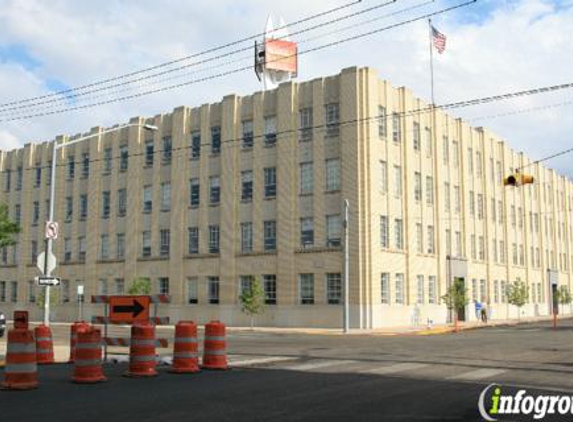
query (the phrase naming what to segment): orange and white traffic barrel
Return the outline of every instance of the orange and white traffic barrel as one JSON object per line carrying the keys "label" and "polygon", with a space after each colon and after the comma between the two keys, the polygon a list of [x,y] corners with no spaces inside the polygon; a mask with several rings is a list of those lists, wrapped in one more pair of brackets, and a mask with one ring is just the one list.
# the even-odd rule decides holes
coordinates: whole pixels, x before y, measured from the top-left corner
{"label": "orange and white traffic barrel", "polygon": [[70,350],[69,363],[73,363],[75,355],[75,347],[77,340],[77,335],[78,331],[84,331],[89,328],[89,324],[83,321],[75,321],[70,327]]}
{"label": "orange and white traffic barrel", "polygon": [[218,321],[213,321],[205,325],[205,331],[203,357],[202,364],[202,368],[209,369],[224,369],[222,370],[228,369],[226,351],[226,332],[225,325]]}
{"label": "orange and white traffic barrel", "polygon": [[77,342],[75,346],[75,365],[72,380],[77,383],[94,383],[108,380],[103,373],[102,364],[102,344],[101,331],[93,326],[86,329],[78,331],[77,336]]}
{"label": "orange and white traffic barrel", "polygon": [[36,346],[36,350],[37,364],[50,364],[54,363],[54,357],[53,342],[52,333],[50,327],[44,325],[40,325],[34,329],[35,338]]}
{"label": "orange and white traffic barrel", "polygon": [[146,322],[134,324],[131,329],[130,356],[129,369],[125,376],[145,377],[157,375],[156,366],[156,351],[155,328],[153,324]]}
{"label": "orange and white traffic barrel", "polygon": [[169,372],[176,373],[193,373],[199,371],[198,358],[197,325],[191,321],[181,321],[176,324],[175,331],[173,358],[172,367]]}
{"label": "orange and white traffic barrel", "polygon": [[8,332],[7,345],[6,364],[4,372],[6,377],[2,385],[2,389],[19,390],[24,390],[36,388],[38,384],[36,357],[36,347],[33,330],[25,329],[13,329]]}

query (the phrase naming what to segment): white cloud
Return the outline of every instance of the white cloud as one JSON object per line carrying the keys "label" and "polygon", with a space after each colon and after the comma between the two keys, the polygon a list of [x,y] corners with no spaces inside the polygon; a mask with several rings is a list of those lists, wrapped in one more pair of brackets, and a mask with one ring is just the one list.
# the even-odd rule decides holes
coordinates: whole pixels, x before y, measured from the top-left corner
{"label": "white cloud", "polygon": [[[262,31],[268,11],[281,13],[288,22],[334,6],[331,1],[262,2],[253,0],[180,2],[172,0],[159,3],[149,0],[134,2],[78,2],[62,0],[52,2],[0,0],[0,27],[4,28],[0,45],[22,45],[41,65],[27,70],[10,63],[0,63],[0,102],[46,93],[44,81],[55,78],[73,86],[142,68],[190,54]],[[436,58],[436,99],[442,103],[570,81],[573,62],[573,10],[547,0],[514,0],[510,1],[483,1],[489,13],[481,16],[471,7],[457,13],[434,18],[436,26],[449,37],[446,53]],[[396,86],[406,85],[423,98],[429,98],[429,84],[427,22],[422,21],[333,48],[301,56],[300,80],[336,73],[343,67],[369,65],[378,69],[380,76],[389,80]],[[3,131],[12,137],[0,134],[0,148],[14,144],[13,136],[20,142],[51,139],[57,134],[84,131],[95,125],[112,125],[136,115],[150,115],[168,111],[182,104],[193,106],[214,101],[231,92],[246,94],[261,88],[251,71],[131,101],[67,114],[10,123],[0,123]],[[573,122],[569,117],[571,106],[475,122],[491,128],[515,147],[537,158],[572,145]],[[491,115],[571,99],[571,92],[553,94],[459,110],[459,114],[467,118]],[[301,44],[302,50],[348,35],[368,31],[417,14],[412,12],[384,20],[336,36]],[[378,16],[422,1],[402,0],[391,8],[381,9],[369,17]],[[570,174],[566,160],[547,163]],[[455,4],[450,1],[440,0],[432,8]],[[312,34],[302,34],[297,39],[306,39]]]}

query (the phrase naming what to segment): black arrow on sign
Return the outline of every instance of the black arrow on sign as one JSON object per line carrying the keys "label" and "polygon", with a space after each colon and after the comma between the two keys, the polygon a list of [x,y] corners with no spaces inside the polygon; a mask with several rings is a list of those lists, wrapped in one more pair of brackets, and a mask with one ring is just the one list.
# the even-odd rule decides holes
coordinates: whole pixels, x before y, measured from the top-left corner
{"label": "black arrow on sign", "polygon": [[132,313],[134,318],[138,316],[141,312],[145,310],[145,307],[136,299],[134,299],[132,305],[117,305],[113,306],[112,312],[115,313]]}

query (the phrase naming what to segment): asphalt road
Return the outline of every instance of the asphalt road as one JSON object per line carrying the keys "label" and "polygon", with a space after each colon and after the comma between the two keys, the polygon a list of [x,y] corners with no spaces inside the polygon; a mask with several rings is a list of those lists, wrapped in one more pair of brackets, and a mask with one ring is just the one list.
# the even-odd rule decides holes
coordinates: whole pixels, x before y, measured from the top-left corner
{"label": "asphalt road", "polygon": [[167,367],[162,367],[159,376],[151,379],[134,379],[122,377],[126,365],[106,365],[104,370],[110,381],[95,385],[78,385],[68,382],[73,368],[67,364],[40,367],[40,388],[32,391],[0,391],[0,420],[4,421],[188,421],[329,420],[360,421],[481,420],[477,410],[478,396],[484,387],[493,382],[506,386],[523,387],[529,391],[573,393],[573,321],[567,320],[555,331],[548,323],[529,324],[516,327],[480,329],[454,334],[427,336],[303,335],[250,332],[232,333],[229,337],[230,358],[233,369],[228,371],[206,371],[191,375],[173,375],[166,372]]}

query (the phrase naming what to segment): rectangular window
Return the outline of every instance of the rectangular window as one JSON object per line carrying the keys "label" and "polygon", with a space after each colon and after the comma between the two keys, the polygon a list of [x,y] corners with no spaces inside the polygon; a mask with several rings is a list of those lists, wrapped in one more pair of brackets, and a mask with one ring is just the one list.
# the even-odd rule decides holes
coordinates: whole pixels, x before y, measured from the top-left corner
{"label": "rectangular window", "polygon": [[436,304],[436,277],[434,276],[429,276],[428,279],[428,303],[431,304]]}
{"label": "rectangular window", "polygon": [[396,165],[394,165],[394,195],[397,197],[401,197],[402,193],[402,176],[401,167]]}
{"label": "rectangular window", "polygon": [[111,196],[109,191],[103,191],[102,194],[102,218],[104,219],[108,219],[110,215],[111,209]]}
{"label": "rectangular window", "polygon": [[314,243],[314,237],[313,218],[301,218],[301,247],[303,248],[312,247]]}
{"label": "rectangular window", "polygon": [[401,142],[401,123],[400,114],[398,113],[393,113],[392,116],[392,136],[393,142],[397,143]]}
{"label": "rectangular window", "polygon": [[326,136],[337,136],[339,132],[339,104],[337,103],[326,104],[325,110],[326,126]]}
{"label": "rectangular window", "polygon": [[475,191],[471,190],[469,192],[469,201],[470,215],[474,216],[475,214],[475,197],[474,192]]}
{"label": "rectangular window", "polygon": [[265,298],[265,304],[270,305],[276,305],[277,301],[277,292],[276,275],[263,275],[263,286]]}
{"label": "rectangular window", "polygon": [[22,167],[18,167],[17,170],[16,189],[18,191],[22,189],[23,181],[23,169]]}
{"label": "rectangular window", "polygon": [[276,167],[270,167],[268,168],[264,168],[264,192],[265,198],[272,198],[276,196],[277,187],[276,182],[277,184],[276,173]]}
{"label": "rectangular window", "polygon": [[340,215],[330,215],[326,217],[326,229],[327,239],[326,243],[328,247],[337,247],[341,245],[341,235],[342,237],[341,228],[342,230]]}
{"label": "rectangular window", "polygon": [[117,253],[117,259],[121,260],[125,258],[125,234],[123,233],[119,233],[121,234],[117,234],[117,249],[116,247]]}
{"label": "rectangular window", "polygon": [[425,130],[426,148],[426,153],[427,157],[432,157],[433,153],[433,146],[432,133],[430,128],[426,126]]}
{"label": "rectangular window", "polygon": [[218,204],[220,201],[220,181],[219,176],[214,176],[210,177],[210,203],[213,204]]}
{"label": "rectangular window", "polygon": [[160,232],[160,256],[164,257],[169,256],[170,252],[170,230],[168,229],[161,229]]}
{"label": "rectangular window", "polygon": [[121,295],[125,293],[125,282],[123,278],[117,278],[114,280],[115,288],[115,294]]}
{"label": "rectangular window", "polygon": [[219,253],[220,238],[219,227],[218,225],[210,225],[209,228],[209,253]]}
{"label": "rectangular window", "polygon": [[68,180],[74,179],[75,173],[75,157],[74,155],[70,155],[67,159],[67,174],[66,176]]}
{"label": "rectangular window", "polygon": [[191,207],[195,207],[199,206],[200,200],[200,187],[199,180],[198,178],[194,178],[190,180],[190,205]]}
{"label": "rectangular window", "polygon": [[456,214],[459,214],[461,207],[460,190],[459,186],[454,186],[454,210]]}
{"label": "rectangular window", "polygon": [[380,216],[380,243],[382,248],[389,248],[389,234],[388,217],[386,216]]}
{"label": "rectangular window", "polygon": [[386,193],[388,192],[388,173],[387,162],[385,161],[380,161],[380,188],[381,192]]}
{"label": "rectangular window", "polygon": [[72,246],[71,239],[69,238],[65,238],[64,241],[64,261],[66,262],[70,262],[72,259]]}
{"label": "rectangular window", "polygon": [[387,117],[386,112],[386,108],[383,106],[379,106],[378,109],[378,129],[379,137],[384,138],[386,138],[387,134],[387,125],[386,121]]}
{"label": "rectangular window", "polygon": [[313,111],[311,107],[300,109],[299,113],[299,117],[300,141],[308,141],[312,139],[313,114]]}
{"label": "rectangular window", "polygon": [[425,295],[424,276],[422,275],[417,275],[417,303],[420,304],[424,304],[425,302]]}
{"label": "rectangular window", "polygon": [[31,241],[31,261],[34,265],[35,264],[37,260],[38,250],[38,242],[34,240],[35,241]]}
{"label": "rectangular window", "polygon": [[35,289],[35,283],[33,280],[29,280],[28,283],[28,302],[30,303],[34,303],[36,302]]}
{"label": "rectangular window", "polygon": [[499,303],[499,282],[498,280],[494,280],[494,303]]}
{"label": "rectangular window", "polygon": [[[200,157],[201,149],[201,136],[199,131],[195,131],[191,133],[191,158],[193,159],[197,159]],[[213,143],[212,145],[212,150],[213,148]]]}
{"label": "rectangular window", "polygon": [[78,258],[79,262],[85,262],[86,256],[86,240],[85,236],[82,236],[78,237]]}
{"label": "rectangular window", "polygon": [[109,237],[107,234],[103,234],[100,238],[100,259],[103,260],[109,259]]}
{"label": "rectangular window", "polygon": [[399,274],[395,274],[395,303],[398,304],[404,304],[404,274],[398,273]]}
{"label": "rectangular window", "polygon": [[90,162],[89,153],[83,153],[82,156],[82,167],[81,174],[82,178],[86,178],[89,177],[90,166]]}
{"label": "rectangular window", "polygon": [[209,277],[208,278],[208,296],[209,304],[219,304],[219,277],[215,276],[211,276]]}
{"label": "rectangular window", "polygon": [[18,285],[17,281],[12,281],[11,284],[11,301],[12,303],[16,303],[18,300]]}
{"label": "rectangular window", "polygon": [[243,135],[242,140],[242,148],[252,148],[254,143],[253,125],[253,121],[251,120],[247,120],[242,122],[242,131]]}
{"label": "rectangular window", "polygon": [[151,255],[151,232],[149,231],[146,231],[142,232],[142,256],[145,257],[150,257]]}
{"label": "rectangular window", "polygon": [[252,222],[245,222],[241,224],[241,253],[253,253],[253,237]]}
{"label": "rectangular window", "polygon": [[161,184],[161,211],[170,211],[171,199],[171,186],[170,182],[166,182]]}
{"label": "rectangular window", "polygon": [[143,212],[146,213],[150,213],[152,210],[152,185],[148,185],[143,187]]}
{"label": "rectangular window", "polygon": [[330,159],[326,161],[326,192],[336,191],[340,189],[340,159]]}
{"label": "rectangular window", "polygon": [[417,122],[413,122],[413,149],[416,151],[420,151],[421,147],[420,136],[420,124]]}
{"label": "rectangular window", "polygon": [[191,254],[195,254],[199,253],[199,231],[198,227],[189,227],[188,230],[188,253]]}
{"label": "rectangular window", "polygon": [[34,201],[33,203],[32,222],[33,225],[37,225],[39,221],[40,215],[40,206],[39,201]]}
{"label": "rectangular window", "polygon": [[0,302],[6,302],[6,281],[0,281]]}
{"label": "rectangular window", "polygon": [[[215,126],[211,127],[211,153],[214,154],[219,154],[221,150],[221,127],[219,126]],[[196,147],[195,146],[194,144],[192,148]]]}
{"label": "rectangular window", "polygon": [[118,208],[117,212],[119,217],[123,217],[126,215],[127,207],[127,189],[123,188],[125,189],[119,189],[118,192]]}
{"label": "rectangular window", "polygon": [[253,194],[253,172],[250,170],[246,171],[241,171],[241,182],[242,186],[241,193],[241,201],[251,201]]}
{"label": "rectangular window", "polygon": [[122,145],[120,148],[120,171],[127,171],[128,167],[129,154],[127,145]]}
{"label": "rectangular window", "polygon": [[197,304],[198,302],[198,277],[189,277],[187,280],[187,300],[188,304]]}
{"label": "rectangular window", "polygon": [[461,233],[460,231],[456,231],[455,234],[455,250],[454,250],[456,258],[457,257],[461,257],[462,255],[462,246]]}
{"label": "rectangular window", "polygon": [[272,220],[264,221],[264,248],[265,252],[274,252],[276,249],[276,221]]}
{"label": "rectangular window", "polygon": [[277,136],[277,131],[276,116],[270,116],[265,118],[265,146],[272,146],[276,144]]}
{"label": "rectangular window", "polygon": [[417,202],[421,201],[422,197],[422,180],[420,172],[415,172],[414,175],[414,198]]}
{"label": "rectangular window", "polygon": [[459,167],[459,153],[458,142],[454,140],[453,142],[452,140],[452,146],[453,152],[452,150],[453,160],[453,165],[455,168]]}
{"label": "rectangular window", "polygon": [[401,219],[395,219],[394,221],[395,233],[395,245],[396,249],[401,250],[404,248],[403,224],[403,220]]}
{"label": "rectangular window", "polygon": [[416,251],[419,253],[423,253],[423,239],[422,241],[423,231],[422,224],[420,223],[416,223]]}
{"label": "rectangular window", "polygon": [[313,162],[308,162],[306,163],[300,163],[300,194],[311,194],[313,191]]}
{"label": "rectangular window", "polygon": [[153,140],[147,140],[145,144],[145,166],[153,166],[154,158],[154,144]]}
{"label": "rectangular window", "polygon": [[445,233],[446,253],[449,256],[453,255],[452,254],[452,245],[451,230],[446,228]]}
{"label": "rectangular window", "polygon": [[426,201],[427,205],[432,205],[434,202],[433,178],[427,175],[426,180]]}
{"label": "rectangular window", "polygon": [[[68,222],[72,221],[73,215],[73,198],[71,197],[66,197],[65,200],[66,208],[65,221]],[[16,222],[20,222],[19,210],[19,206],[18,204],[16,209],[18,210],[16,214],[17,214],[15,218]]]}
{"label": "rectangular window", "polygon": [[478,251],[478,256],[481,261],[485,260],[485,243],[484,238],[483,236],[479,236]]}
{"label": "rectangular window", "polygon": [[444,204],[445,210],[446,212],[450,212],[451,205],[450,194],[450,184],[447,182],[445,182],[444,185]]}
{"label": "rectangular window", "polygon": [[481,153],[480,151],[476,151],[475,156],[476,154],[476,176],[479,178],[483,177],[482,176],[482,158]]}
{"label": "rectangular window", "polygon": [[314,274],[299,274],[299,285],[300,303],[303,305],[310,305],[314,304]]}
{"label": "rectangular window", "polygon": [[160,294],[167,295],[170,293],[169,278],[167,277],[160,277],[158,280],[158,293]]}
{"label": "rectangular window", "polygon": [[481,279],[480,282],[480,300],[481,302],[485,302],[486,298],[486,284],[484,279]]}
{"label": "rectangular window", "polygon": [[388,273],[381,273],[381,303],[384,304],[390,304],[390,288],[389,284],[390,274]]}
{"label": "rectangular window", "polygon": [[429,225],[428,227],[427,225],[427,238],[428,254],[434,254],[435,252],[434,228],[434,226],[433,225]]}
{"label": "rectangular window", "polygon": [[484,205],[483,194],[477,194],[477,210],[478,218],[479,220],[483,220],[484,216]]}
{"label": "rectangular window", "polygon": [[171,136],[164,136],[162,142],[163,142],[162,159],[162,160],[164,164],[168,164],[171,162],[172,154],[172,140]]}
{"label": "rectangular window", "polygon": [[468,172],[471,174],[473,174],[473,153],[473,149],[468,147],[467,152],[468,168]]}
{"label": "rectangular window", "polygon": [[342,301],[342,290],[341,273],[327,273],[326,276],[327,300],[327,304],[340,304]]}
{"label": "rectangular window", "polygon": [[35,172],[35,187],[40,187],[42,179],[42,170],[41,163],[37,163],[36,165]]}
{"label": "rectangular window", "polygon": [[[19,226],[21,223],[21,205],[17,203],[14,207],[14,220]],[[66,201],[66,208],[67,210],[66,215],[70,215],[69,219],[70,219],[71,222],[71,214],[73,210],[72,205],[73,207],[73,203],[71,200],[71,196],[70,198],[70,202]]]}
{"label": "rectangular window", "polygon": [[471,257],[472,259],[476,259],[477,255],[476,254],[476,238],[475,234],[472,234],[470,240],[471,253]]}
{"label": "rectangular window", "polygon": [[112,153],[112,148],[105,148],[104,151],[104,173],[107,174],[111,173],[112,169],[112,160],[113,158]]}

